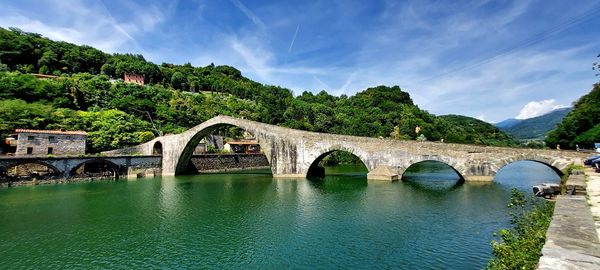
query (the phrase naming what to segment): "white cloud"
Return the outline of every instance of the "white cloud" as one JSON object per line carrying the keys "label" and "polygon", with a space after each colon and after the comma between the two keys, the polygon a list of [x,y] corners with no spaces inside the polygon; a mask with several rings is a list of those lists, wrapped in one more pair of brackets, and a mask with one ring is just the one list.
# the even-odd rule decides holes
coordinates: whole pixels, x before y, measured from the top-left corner
{"label": "white cloud", "polygon": [[528,103],[521,109],[519,113],[515,118],[518,119],[526,119],[538,116],[543,115],[553,110],[568,107],[561,104],[556,104],[556,101],[553,99],[548,99],[546,100],[536,101],[532,101]]}
{"label": "white cloud", "polygon": [[5,13],[0,10],[0,27],[16,27],[28,32],[40,33],[44,36],[54,40],[59,40],[77,44],[84,44],[92,46],[107,52],[127,52],[144,53],[135,37],[135,33],[154,31],[155,27],[166,20],[165,12],[155,5],[149,4],[143,6],[139,5],[125,4],[124,7],[129,10],[130,16],[124,19],[117,20],[107,6],[102,3],[88,3],[81,1],[71,1],[67,2],[59,1],[39,2],[37,7],[46,10],[45,17],[40,16],[30,9],[16,9],[12,8]]}

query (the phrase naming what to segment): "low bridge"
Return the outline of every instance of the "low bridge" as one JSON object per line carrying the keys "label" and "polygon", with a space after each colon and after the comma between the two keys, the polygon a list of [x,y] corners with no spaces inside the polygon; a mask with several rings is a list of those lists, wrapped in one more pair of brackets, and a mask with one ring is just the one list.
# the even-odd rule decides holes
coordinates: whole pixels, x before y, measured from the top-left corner
{"label": "low bridge", "polygon": [[52,176],[59,178],[69,179],[77,176],[76,171],[86,165],[101,165],[107,168],[114,178],[132,178],[144,175],[160,175],[162,158],[159,156],[133,156],[125,155],[123,156],[118,156],[104,157],[100,156],[80,157],[47,157],[25,156],[4,157],[0,159],[0,178],[5,177],[10,169],[20,165],[31,164],[38,164],[48,168],[53,172]]}
{"label": "low bridge", "polygon": [[237,126],[255,135],[270,165],[274,177],[304,178],[318,171],[318,164],[325,157],[335,151],[347,151],[358,157],[365,165],[369,172],[367,176],[369,180],[394,180],[399,178],[410,165],[424,161],[438,161],[449,165],[466,181],[491,181],[497,172],[504,166],[510,163],[523,160],[530,160],[548,165],[558,173],[571,163],[581,160],[586,154],[570,151],[528,149],[520,148],[492,147],[447,143],[409,141],[309,132],[225,116],[217,116],[180,134],[158,137],[146,143],[132,147],[105,152],[106,155],[117,155],[132,154],[143,155],[162,154],[162,175],[176,175],[185,171],[194,150],[200,140],[215,130],[224,126]]}

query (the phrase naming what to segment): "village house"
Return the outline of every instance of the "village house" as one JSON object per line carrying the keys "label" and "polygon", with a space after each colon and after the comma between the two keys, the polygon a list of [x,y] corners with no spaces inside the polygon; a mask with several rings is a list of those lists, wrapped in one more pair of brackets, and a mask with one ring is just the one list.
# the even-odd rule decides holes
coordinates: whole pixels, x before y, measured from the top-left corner
{"label": "village house", "polygon": [[224,150],[228,152],[237,153],[244,153],[249,154],[260,153],[260,146],[257,141],[253,140],[243,140],[241,141],[233,141],[227,142],[224,146]]}
{"label": "village house", "polygon": [[124,76],[124,82],[127,83],[132,83],[137,84],[141,86],[144,86],[144,75],[132,74],[125,73]]}
{"label": "village house", "polygon": [[37,156],[44,155],[54,155],[58,156],[71,155],[76,155],[85,154],[87,132],[81,131],[44,130],[18,129],[14,132],[16,133],[16,138],[8,139],[10,145],[16,145],[16,150],[15,155],[33,155]]}

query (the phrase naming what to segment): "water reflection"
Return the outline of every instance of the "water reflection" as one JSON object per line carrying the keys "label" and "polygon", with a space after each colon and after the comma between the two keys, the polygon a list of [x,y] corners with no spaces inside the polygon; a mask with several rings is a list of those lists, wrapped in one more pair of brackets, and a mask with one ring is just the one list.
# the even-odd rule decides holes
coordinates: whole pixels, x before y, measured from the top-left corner
{"label": "water reflection", "polygon": [[464,181],[459,174],[454,171],[451,167],[443,163],[436,161],[423,161],[412,165],[406,170],[402,176],[402,181],[416,188],[441,192],[448,191],[459,187]]}
{"label": "water reflection", "polygon": [[[420,172],[408,172],[402,182],[368,182],[365,173],[355,174],[348,167],[335,169],[320,180],[273,179],[269,174],[208,174],[159,178],[125,182],[88,183],[37,187],[24,187],[0,190],[0,255],[3,259],[3,267],[10,269],[29,268],[247,268],[255,269],[308,268],[459,269],[482,269],[491,255],[490,242],[494,231],[510,225],[506,205],[510,196],[510,188],[503,184],[489,183],[485,184],[465,183],[456,187],[457,180],[452,174],[429,168],[421,168]],[[509,177],[524,182],[523,173],[519,172]],[[78,251],[78,256],[72,256],[73,249]]]}
{"label": "water reflection", "polygon": [[560,176],[551,168],[547,165],[533,161],[519,161],[507,165],[500,169],[499,171],[493,179],[494,183],[509,187],[514,187],[531,192],[531,186],[543,183],[560,183]]}

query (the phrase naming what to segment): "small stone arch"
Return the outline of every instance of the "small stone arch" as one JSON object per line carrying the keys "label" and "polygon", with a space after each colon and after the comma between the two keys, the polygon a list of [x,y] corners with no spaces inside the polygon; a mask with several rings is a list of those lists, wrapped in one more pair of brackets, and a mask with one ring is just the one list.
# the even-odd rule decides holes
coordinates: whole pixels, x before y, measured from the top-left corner
{"label": "small stone arch", "polygon": [[153,145],[152,150],[152,155],[158,155],[162,156],[163,152],[163,147],[161,142],[160,141],[156,141]]}
{"label": "small stone arch", "polygon": [[94,164],[105,165],[105,168],[107,168],[110,170],[107,172],[112,172],[112,175],[106,174],[103,172],[99,172],[95,174],[88,175],[86,176],[99,177],[111,177],[115,179],[119,179],[122,172],[123,174],[121,166],[118,165],[109,160],[101,158],[93,158],[95,159],[90,159],[80,163],[73,167],[69,173],[69,177],[74,177],[78,176],[77,171],[87,164]]}
{"label": "small stone arch", "polygon": [[[187,140],[183,149],[175,166],[175,173],[176,175],[184,173],[188,171],[188,165],[193,153],[195,148],[202,139],[210,134],[214,131],[220,128],[230,126],[241,128],[253,134],[256,138],[261,150],[270,149],[265,143],[265,142],[260,139],[258,134],[252,130],[246,128],[242,126],[231,123],[216,123],[202,128],[195,132],[193,136]],[[267,155],[267,160],[271,163],[268,156]]]}
{"label": "small stone arch", "polygon": [[24,161],[20,161],[12,163],[5,167],[0,170],[1,171],[0,176],[5,176],[3,177],[11,178],[10,173],[11,169],[20,166],[29,164],[40,165],[52,170],[52,173],[48,173],[49,176],[59,176],[63,174],[63,172],[59,169],[51,164],[42,161],[36,160],[22,160]]}
{"label": "small stone arch", "polygon": [[553,165],[554,164],[556,163],[554,159],[542,157],[521,157],[523,158],[504,159],[498,162],[494,171],[493,172],[492,176],[495,176],[501,169],[510,164],[515,163],[521,161],[530,161],[545,165],[546,166],[553,170],[559,177],[562,177],[564,174],[560,169]]}
{"label": "small stone arch", "polygon": [[319,167],[319,163],[326,157],[334,152],[339,151],[350,153],[360,159],[369,172],[373,169],[369,165],[368,161],[363,154],[353,148],[345,147],[339,145],[335,145],[330,147],[319,152],[319,153],[308,165],[306,173],[306,177],[320,177],[324,176],[324,169],[321,167]]}

